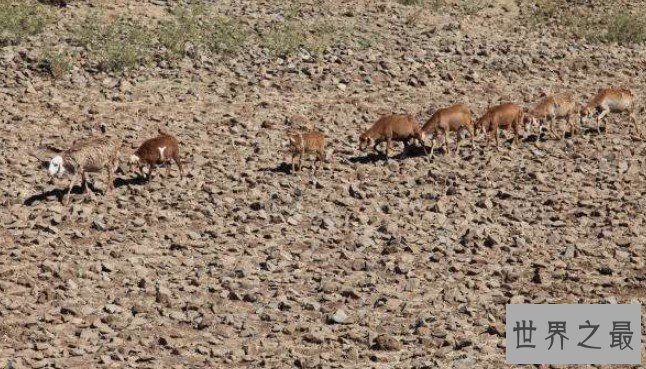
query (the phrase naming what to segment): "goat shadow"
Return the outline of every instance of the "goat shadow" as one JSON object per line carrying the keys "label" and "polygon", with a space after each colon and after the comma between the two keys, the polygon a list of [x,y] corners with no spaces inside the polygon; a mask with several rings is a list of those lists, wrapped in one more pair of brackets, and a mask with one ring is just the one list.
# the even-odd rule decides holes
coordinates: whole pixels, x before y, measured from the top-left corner
{"label": "goat shadow", "polygon": [[280,164],[275,167],[273,167],[261,168],[260,171],[267,171],[276,173],[280,173],[289,174],[293,171],[291,171],[291,166],[289,163],[285,162],[281,162]]}
{"label": "goat shadow", "polygon": [[[68,192],[68,187],[66,186],[62,188],[58,188],[30,196],[22,203],[27,206],[32,206],[35,202],[41,202],[54,195],[60,202]],[[127,179],[117,178],[113,182],[113,184],[115,189],[126,186],[135,185],[139,186],[149,182],[146,178],[139,176]],[[71,194],[78,195],[84,194],[82,184],[73,186]],[[92,192],[105,194],[105,191],[97,189],[92,181],[88,181],[87,186]]]}
{"label": "goat shadow", "polygon": [[[599,133],[596,128],[597,127],[582,127],[578,129],[585,135],[599,135]],[[607,133],[606,132],[606,126],[600,126],[600,128],[601,134]]]}
{"label": "goat shadow", "polygon": [[[313,171],[313,165],[319,165],[315,161],[311,161],[308,163],[304,163],[300,168],[295,171],[292,171],[292,167],[290,163],[282,162],[275,167],[262,168],[258,171],[263,171],[270,172],[287,174],[287,175],[296,173]],[[320,172],[322,168],[319,168]]]}
{"label": "goat shadow", "polygon": [[[430,147],[426,146],[422,147],[421,146],[412,145],[404,148],[400,152],[393,156],[390,156],[389,159],[398,160],[411,159],[421,157],[425,157],[428,153],[430,156]],[[368,163],[374,163],[378,161],[387,159],[384,151],[375,152],[373,151],[363,156],[357,156],[349,158],[348,160],[353,163],[367,164]],[[434,151],[435,153],[440,152],[444,154],[444,147],[436,147]]]}
{"label": "goat shadow", "polygon": [[[547,138],[544,133],[540,134],[530,134],[521,139],[522,143],[542,142],[547,140]],[[514,139],[510,140],[513,141],[513,140]]]}

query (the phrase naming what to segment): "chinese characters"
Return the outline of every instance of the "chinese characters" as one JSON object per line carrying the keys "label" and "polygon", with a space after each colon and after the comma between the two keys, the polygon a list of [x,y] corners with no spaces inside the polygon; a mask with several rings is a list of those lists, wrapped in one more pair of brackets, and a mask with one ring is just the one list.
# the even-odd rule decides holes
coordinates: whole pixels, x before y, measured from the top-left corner
{"label": "chinese characters", "polygon": [[[620,350],[628,349],[633,350],[630,344],[632,340],[633,334],[630,327],[630,321],[612,321],[613,329],[609,333],[611,337],[609,348],[619,347]],[[536,348],[536,345],[531,343],[533,334],[537,329],[534,325],[533,320],[522,320],[516,321],[513,330],[516,334],[516,348]],[[565,321],[548,321],[548,336],[544,339],[549,341],[549,345],[548,350],[551,350],[554,345],[555,341],[559,341],[560,350],[563,350],[565,341],[570,339],[566,336],[567,330]],[[601,346],[594,346],[588,343],[599,329],[600,325],[591,324],[589,320],[585,320],[585,324],[578,325],[579,330],[589,329],[592,331],[582,341],[577,343],[578,346],[588,349],[601,349]]]}

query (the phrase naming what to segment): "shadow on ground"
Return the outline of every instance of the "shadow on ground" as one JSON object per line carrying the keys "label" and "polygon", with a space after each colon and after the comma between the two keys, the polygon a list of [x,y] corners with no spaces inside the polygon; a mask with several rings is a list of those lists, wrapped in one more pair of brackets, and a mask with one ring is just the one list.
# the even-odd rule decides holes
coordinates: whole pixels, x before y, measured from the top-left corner
{"label": "shadow on ground", "polygon": [[[22,203],[25,205],[30,206],[37,202],[45,201],[48,197],[55,196],[59,202],[67,192],[68,187],[66,186],[61,188],[57,188],[30,196]],[[136,185],[137,186],[147,183],[146,179],[142,177],[127,178],[129,179],[116,178],[113,182],[115,189],[126,186]],[[71,194],[78,195],[84,194],[83,187],[82,185],[75,185],[72,189]],[[104,194],[104,190],[99,190],[95,188],[92,182],[88,182],[88,187],[92,192]]]}

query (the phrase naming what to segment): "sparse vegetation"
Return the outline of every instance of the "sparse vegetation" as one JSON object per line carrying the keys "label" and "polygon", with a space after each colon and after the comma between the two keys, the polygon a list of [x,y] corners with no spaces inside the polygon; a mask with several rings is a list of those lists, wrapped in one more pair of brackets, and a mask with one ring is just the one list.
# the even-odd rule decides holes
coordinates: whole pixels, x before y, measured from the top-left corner
{"label": "sparse vegetation", "polygon": [[170,59],[186,56],[187,45],[191,44],[195,47],[202,48],[216,54],[233,54],[239,50],[246,40],[247,36],[241,25],[229,18],[210,15],[207,7],[202,2],[186,7],[182,7],[174,11],[171,18],[161,22],[159,33],[159,40],[169,54]]}
{"label": "sparse vegetation", "polygon": [[170,17],[161,21],[156,27],[149,27],[121,18],[112,22],[93,15],[87,18],[75,31],[71,38],[77,44],[84,47],[92,59],[101,70],[118,72],[146,64],[156,55],[163,59],[174,60],[186,56],[189,51],[198,48],[217,54],[232,54],[239,50],[246,39],[246,34],[237,22],[223,17],[211,17],[204,4],[196,4],[188,7],[178,7]]}
{"label": "sparse vegetation", "polygon": [[299,48],[305,44],[305,33],[292,22],[279,25],[270,31],[265,38],[265,43],[270,52],[271,53],[276,56],[287,56],[296,52]]}
{"label": "sparse vegetation", "polygon": [[316,57],[320,57],[324,53],[326,49],[330,47],[334,44],[337,33],[336,27],[330,22],[323,21],[314,24],[311,26],[306,46],[309,51]]}
{"label": "sparse vegetation", "polygon": [[28,36],[36,35],[42,32],[50,21],[51,17],[44,6],[34,1],[30,1],[0,0],[0,46],[4,46],[18,43]]}
{"label": "sparse vegetation", "polygon": [[569,2],[565,0],[547,0],[538,2],[529,9],[526,9],[525,20],[535,27],[549,27],[559,35],[566,37],[574,36],[596,42],[616,42],[622,44],[641,43],[646,42],[646,14],[638,10],[634,15],[629,13],[624,9],[616,11],[614,6],[600,11],[592,11],[586,2]]}
{"label": "sparse vegetation", "polygon": [[486,0],[462,0],[461,4],[460,4],[462,12],[467,15],[474,15],[479,13],[483,10],[489,5]]}
{"label": "sparse vegetation", "polygon": [[38,64],[38,69],[48,74],[55,79],[61,79],[70,72],[72,68],[72,64],[69,56],[67,52],[61,51],[47,50],[41,58]]}
{"label": "sparse vegetation", "polygon": [[235,54],[243,45],[247,38],[247,34],[243,30],[240,24],[230,19],[219,17],[213,19],[205,25],[204,32],[205,32],[204,43],[207,48],[213,53],[230,55],[231,54]]}
{"label": "sparse vegetation", "polygon": [[279,56],[289,56],[302,48],[306,50],[316,57],[320,57],[328,47],[332,46],[338,33],[336,27],[331,23],[323,21],[311,23],[291,21],[292,22],[286,22],[276,27],[264,37],[264,43],[272,55]]}
{"label": "sparse vegetation", "polygon": [[357,46],[362,49],[370,48],[374,47],[377,43],[376,39],[374,35],[369,34],[365,34],[357,35],[354,39]]}
{"label": "sparse vegetation", "polygon": [[535,25],[548,23],[554,19],[556,14],[558,10],[558,3],[555,1],[545,1],[537,4],[533,12],[527,17],[530,22]]}
{"label": "sparse vegetation", "polygon": [[446,0],[427,0],[425,3],[427,8],[433,11],[435,11],[443,9],[446,5]]}
{"label": "sparse vegetation", "polygon": [[112,22],[102,22],[94,15],[85,20],[77,32],[76,41],[86,48],[92,59],[96,62],[99,69],[107,71],[118,72],[135,67],[148,61],[152,54],[152,39],[150,31],[146,28],[124,18],[120,18]]}
{"label": "sparse vegetation", "polygon": [[161,44],[166,50],[171,59],[185,56],[187,44],[190,42],[195,45],[201,44],[202,35],[200,23],[200,19],[205,13],[205,9],[202,4],[198,4],[187,7],[179,7],[174,10],[171,17],[160,22],[159,36],[159,40]]}
{"label": "sparse vegetation", "polygon": [[608,42],[616,42],[621,44],[642,43],[646,41],[646,14],[640,14],[633,15],[623,12],[620,13],[608,18],[607,31],[601,38],[601,41]]}
{"label": "sparse vegetation", "polygon": [[424,5],[425,1],[426,0],[398,0],[399,2],[400,3],[407,6]]}

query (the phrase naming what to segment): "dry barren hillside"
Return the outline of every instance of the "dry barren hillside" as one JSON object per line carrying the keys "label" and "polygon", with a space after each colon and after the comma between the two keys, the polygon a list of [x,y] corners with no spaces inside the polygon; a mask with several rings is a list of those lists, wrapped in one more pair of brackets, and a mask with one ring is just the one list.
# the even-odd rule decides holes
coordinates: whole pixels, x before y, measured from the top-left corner
{"label": "dry barren hillside", "polygon": [[[560,140],[524,133],[524,140],[514,148],[505,140],[498,152],[477,137],[475,150],[466,144],[454,156],[439,151],[432,160],[415,151],[386,160],[358,150],[358,136],[383,114],[408,112],[423,123],[435,109],[458,102],[467,103],[478,117],[490,105],[510,101],[529,107],[547,93],[572,92],[582,104],[600,88],[623,84],[637,95],[637,119],[643,130],[646,89],[646,27],[643,1],[410,0],[392,1],[261,1],[231,0],[194,4],[168,0],[70,0],[65,8],[32,1],[0,0],[0,365],[9,368],[225,368],[500,368],[505,366],[505,303],[646,303],[644,257],[646,242],[646,143],[628,130],[627,115],[610,114],[600,136],[591,121],[576,135]],[[98,192],[92,199],[75,190],[68,207],[58,201],[69,179],[50,183],[45,170],[29,153],[44,155],[44,146],[68,147],[74,140],[102,133],[124,141],[114,194],[103,196],[103,175],[90,175]],[[155,134],[160,126],[179,137],[186,175],[181,180],[175,166],[167,179],[162,170],[147,184],[125,164],[134,147]],[[328,136],[330,158],[315,178],[308,171],[289,173],[286,130],[318,129]]]}

